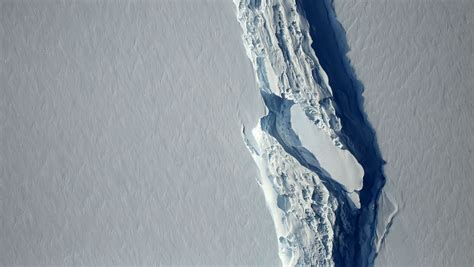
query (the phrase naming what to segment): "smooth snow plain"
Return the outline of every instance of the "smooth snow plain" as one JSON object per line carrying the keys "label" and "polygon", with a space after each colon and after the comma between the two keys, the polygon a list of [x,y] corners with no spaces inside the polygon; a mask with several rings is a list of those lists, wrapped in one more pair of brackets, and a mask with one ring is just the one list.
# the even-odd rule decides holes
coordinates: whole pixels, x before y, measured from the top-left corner
{"label": "smooth snow plain", "polygon": [[473,67],[474,5],[472,1],[455,0],[451,1],[404,1],[334,0],[335,13],[346,33],[348,48],[347,54],[358,78],[363,83],[364,108],[376,132],[382,155],[387,162],[384,168],[387,178],[387,183],[384,189],[394,200],[399,209],[375,263],[376,266],[471,266],[474,261],[474,218],[473,137],[474,128],[473,117],[474,90]]}
{"label": "smooth snow plain", "polygon": [[230,1],[81,1],[71,2],[4,1],[0,4],[1,68],[0,194],[1,210],[0,265],[88,265],[199,264],[204,265],[227,264],[279,264],[277,244],[273,224],[257,181],[258,171],[240,136],[241,124],[254,124],[265,112],[241,39],[241,30],[236,19],[234,4]]}

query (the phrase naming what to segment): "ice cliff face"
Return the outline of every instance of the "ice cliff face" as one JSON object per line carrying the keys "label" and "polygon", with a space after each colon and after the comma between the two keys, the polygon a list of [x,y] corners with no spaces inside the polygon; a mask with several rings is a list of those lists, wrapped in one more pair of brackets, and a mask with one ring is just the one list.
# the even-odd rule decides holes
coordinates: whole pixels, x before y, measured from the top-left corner
{"label": "ice cliff face", "polygon": [[298,12],[298,8],[295,0],[286,1],[270,0],[234,0],[237,8],[237,16],[243,30],[243,39],[247,54],[253,65],[261,94],[269,112],[247,136],[243,130],[245,141],[260,171],[261,176],[259,182],[264,192],[266,200],[274,221],[279,244],[279,256],[286,267],[300,264],[329,266],[340,263],[347,263],[352,261],[356,252],[357,216],[360,206],[359,193],[363,184],[364,170],[353,155],[345,147],[338,135],[342,128],[340,120],[336,114],[332,99],[332,91],[329,85],[328,78],[311,47],[312,40],[309,34],[307,21]]}

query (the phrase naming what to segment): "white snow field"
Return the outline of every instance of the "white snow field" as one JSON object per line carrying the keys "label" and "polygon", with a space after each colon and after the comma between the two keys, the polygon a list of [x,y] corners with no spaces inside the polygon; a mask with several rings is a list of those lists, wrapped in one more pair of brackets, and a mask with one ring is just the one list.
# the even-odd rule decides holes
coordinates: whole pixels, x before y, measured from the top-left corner
{"label": "white snow field", "polygon": [[466,0],[438,1],[400,1],[336,0],[334,4],[337,17],[346,31],[349,49],[348,55],[357,75],[364,87],[365,110],[375,129],[383,157],[387,162],[385,169],[387,180],[386,192],[395,200],[399,209],[376,261],[376,266],[472,266],[474,259],[474,178],[473,174],[474,90],[473,68],[474,2]]}
{"label": "white snow field", "polygon": [[265,112],[257,87],[251,65],[246,56],[234,4],[230,1],[3,1],[0,5],[1,66],[0,89],[1,108],[0,153],[0,265],[152,265],[280,264],[274,226],[256,179],[258,171],[240,136],[241,124],[254,124]]}

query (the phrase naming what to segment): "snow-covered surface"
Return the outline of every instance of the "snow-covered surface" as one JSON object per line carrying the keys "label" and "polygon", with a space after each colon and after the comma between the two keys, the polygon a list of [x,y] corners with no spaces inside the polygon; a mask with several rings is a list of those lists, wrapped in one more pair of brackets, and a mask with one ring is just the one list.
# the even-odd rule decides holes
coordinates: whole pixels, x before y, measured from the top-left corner
{"label": "snow-covered surface", "polygon": [[[364,87],[365,110],[376,131],[382,154],[386,160],[385,171],[387,178],[386,192],[398,203],[399,209],[376,261],[376,266],[471,266],[474,261],[474,218],[473,139],[474,125],[473,121],[474,83],[473,74],[474,2],[466,0],[440,1],[401,1],[335,0],[335,9],[338,19],[347,33],[347,40],[350,50],[348,54],[357,75]],[[388,212],[392,212],[393,208],[381,206]]]}
{"label": "snow-covered surface", "polygon": [[235,8],[231,1],[46,1],[2,1],[0,8],[1,63],[0,90],[0,206],[0,265],[57,265],[214,264],[279,264],[273,224],[260,189],[254,179],[259,175],[240,135],[241,123],[254,125],[264,110],[241,39],[241,30],[235,17]]}

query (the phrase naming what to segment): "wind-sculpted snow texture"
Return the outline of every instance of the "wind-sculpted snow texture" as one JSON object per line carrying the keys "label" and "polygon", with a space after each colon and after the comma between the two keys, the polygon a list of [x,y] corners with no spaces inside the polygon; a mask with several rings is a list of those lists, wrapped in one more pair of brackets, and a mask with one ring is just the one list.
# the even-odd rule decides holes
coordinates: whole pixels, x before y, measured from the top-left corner
{"label": "wind-sculpted snow texture", "polygon": [[[359,265],[363,266],[373,264],[375,253],[375,203],[385,179],[381,173],[381,163],[376,152],[366,157],[360,155],[366,151],[356,150],[375,140],[358,108],[354,123],[361,122],[361,129],[355,136],[369,130],[369,138],[360,146],[355,146],[351,143],[349,131],[356,130],[351,127],[344,130],[338,116],[343,112],[354,112],[354,109],[336,109],[330,79],[337,75],[328,78],[313,50],[308,21],[296,1],[285,1],[271,0],[257,1],[235,0],[238,19],[243,29],[243,39],[247,54],[253,65],[261,94],[268,111],[268,115],[261,119],[250,135],[243,131],[245,141],[261,173],[259,183],[262,188],[275,225],[278,241],[280,258],[284,266],[304,264],[331,266]],[[373,160],[372,156],[378,160],[371,166],[367,161]],[[337,90],[354,90],[350,87]],[[360,165],[361,159],[366,162]]]}
{"label": "wind-sculpted snow texture", "polygon": [[232,1],[0,1],[0,129],[0,266],[170,266],[275,265],[279,263],[272,221],[255,178],[257,171],[239,133],[241,124],[253,123],[263,114],[264,106],[256,86],[241,40],[241,29],[235,17],[235,7]]}

